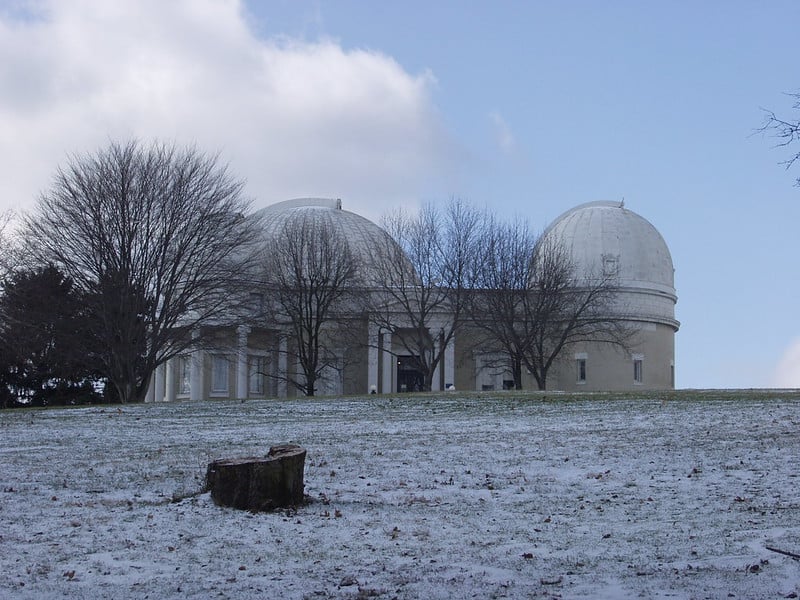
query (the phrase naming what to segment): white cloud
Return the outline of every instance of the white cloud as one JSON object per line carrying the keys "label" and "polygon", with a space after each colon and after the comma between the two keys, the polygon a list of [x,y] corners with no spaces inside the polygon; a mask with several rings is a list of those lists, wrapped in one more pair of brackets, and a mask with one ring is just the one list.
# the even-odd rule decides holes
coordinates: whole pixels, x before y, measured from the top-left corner
{"label": "white cloud", "polygon": [[800,339],[796,339],[785,350],[772,377],[771,386],[779,388],[800,388]]}
{"label": "white cloud", "polygon": [[489,118],[493,129],[495,140],[499,148],[506,154],[512,154],[516,148],[516,140],[510,127],[504,118],[498,112],[494,111],[489,113]]}
{"label": "white cloud", "polygon": [[49,0],[28,6],[33,16],[0,15],[0,74],[0,177],[4,183],[3,206],[27,207],[70,153],[91,152],[117,138],[164,139],[198,144],[201,149],[221,153],[234,172],[248,180],[247,190],[257,207],[295,196],[316,195],[342,197],[346,207],[374,218],[393,205],[415,201],[423,188],[453,167],[453,153],[430,96],[435,80],[430,73],[410,74],[389,56],[369,50],[346,50],[332,39],[307,42],[285,38],[259,39],[249,27],[245,11],[237,0],[114,0]]}

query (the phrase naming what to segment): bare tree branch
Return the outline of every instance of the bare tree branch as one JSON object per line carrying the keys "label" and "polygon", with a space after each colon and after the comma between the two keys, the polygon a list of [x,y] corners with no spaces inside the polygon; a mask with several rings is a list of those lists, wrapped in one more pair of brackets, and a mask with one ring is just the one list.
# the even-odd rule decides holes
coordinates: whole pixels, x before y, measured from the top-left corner
{"label": "bare tree branch", "polygon": [[16,216],[13,211],[9,210],[0,213],[0,277],[7,277],[20,263],[20,256],[19,240],[14,230],[14,223]]}
{"label": "bare tree branch", "polygon": [[244,217],[249,204],[241,197],[242,183],[232,178],[216,156],[205,156],[192,147],[182,149],[161,143],[145,147],[134,140],[123,144],[114,143],[94,155],[73,156],[66,167],[58,170],[51,188],[40,197],[34,213],[25,218],[25,233],[31,255],[42,264],[54,263],[75,282],[96,317],[94,332],[106,350],[101,367],[118,391],[122,402],[142,400],[155,366],[186,351],[194,343],[186,330],[201,331],[200,325],[228,323],[237,316],[247,278],[259,229],[254,219]]}
{"label": "bare tree branch", "polygon": [[453,339],[463,321],[472,250],[478,231],[479,217],[477,211],[458,200],[451,200],[443,212],[429,204],[422,207],[418,214],[412,215],[399,211],[387,215],[383,221],[383,226],[394,240],[377,251],[376,270],[379,283],[370,312],[371,323],[392,334],[422,376],[423,390],[431,390],[434,372],[442,361],[447,346]]}
{"label": "bare tree branch", "polygon": [[308,213],[298,213],[287,224],[280,233],[267,244],[264,262],[264,289],[273,307],[274,317],[288,328],[287,351],[298,363],[302,372],[295,376],[290,373],[285,374],[286,380],[307,396],[315,395],[319,381],[327,371],[342,371],[347,354],[343,350],[351,328],[347,325],[353,314],[358,315],[357,300],[362,297],[360,286],[360,261],[345,238],[336,231],[330,222],[311,218]]}
{"label": "bare tree branch", "polygon": [[531,282],[531,293],[533,298],[532,327],[532,339],[523,358],[525,365],[534,377],[540,390],[546,389],[546,382],[549,371],[564,350],[577,343],[604,343],[629,349],[635,336],[635,330],[617,305],[619,286],[616,270],[579,274],[579,270],[562,240],[544,234],[536,244],[533,260],[534,277]]}
{"label": "bare tree branch", "polygon": [[[763,109],[765,116],[762,125],[758,130],[763,133],[767,133],[778,140],[776,147],[786,147],[791,145],[800,139],[800,119],[793,121],[781,119],[771,110]],[[800,160],[800,150],[781,163],[784,164],[787,170]],[[800,110],[800,92],[796,92],[786,94],[795,99],[792,109]],[[800,176],[796,180],[795,185],[800,186]]]}
{"label": "bare tree branch", "polygon": [[506,224],[488,216],[485,222],[473,263],[473,288],[469,305],[470,322],[484,332],[485,347],[499,351],[507,357],[506,369],[512,373],[516,388],[521,389],[522,366],[531,372],[540,390],[546,389],[548,373],[565,349],[578,343],[597,342],[627,347],[632,339],[633,331],[615,304],[618,297],[618,284],[615,274],[589,274],[579,278],[577,268],[563,242],[546,235],[536,239],[525,223],[519,220]]}
{"label": "bare tree branch", "polygon": [[516,389],[522,389],[522,369],[525,354],[529,351],[533,338],[535,322],[534,297],[530,292],[531,283],[535,278],[533,257],[535,253],[536,240],[525,221],[517,220],[508,224],[499,222],[492,216],[486,215],[474,254],[471,272],[471,291],[467,305],[470,323],[483,332],[482,339],[478,340],[476,347],[497,348],[506,357],[505,364],[491,364],[492,368],[511,372]]}

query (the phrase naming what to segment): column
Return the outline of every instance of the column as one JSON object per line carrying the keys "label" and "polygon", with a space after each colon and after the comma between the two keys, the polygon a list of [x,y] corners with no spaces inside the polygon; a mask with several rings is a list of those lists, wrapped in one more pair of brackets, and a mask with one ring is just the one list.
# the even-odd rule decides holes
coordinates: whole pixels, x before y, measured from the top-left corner
{"label": "column", "polygon": [[165,401],[170,402],[174,402],[176,399],[177,390],[176,371],[176,362],[182,360],[178,357],[174,357],[167,361],[165,371]]}
{"label": "column", "polygon": [[[204,381],[204,366],[205,354],[202,349],[196,345],[191,354],[190,381],[190,400],[202,400],[204,391],[203,389]],[[199,337],[199,332],[193,332],[192,336],[196,341]]]}
{"label": "column", "polygon": [[473,358],[475,362],[474,381],[474,389],[478,391],[482,390],[481,380],[481,376],[484,364],[483,363],[483,355],[479,353],[473,349]]}
{"label": "column", "polygon": [[382,359],[383,363],[381,392],[385,394],[395,391],[392,384],[393,378],[393,373],[395,369],[396,361],[391,351],[392,345],[392,334],[387,331],[383,333],[382,346]]}
{"label": "column", "polygon": [[151,376],[145,398],[145,403],[151,403],[155,401],[155,384],[153,374]]}
{"label": "column", "polygon": [[[295,353],[293,363],[292,365],[294,380],[303,385],[307,385],[307,379],[303,370],[301,366],[300,361],[299,353]],[[317,379],[316,386],[319,386],[320,381]],[[317,388],[314,393],[319,393],[318,387]]]}
{"label": "column", "polygon": [[287,368],[287,357],[288,345],[286,336],[282,336],[279,342],[278,365],[278,388],[277,393],[278,397],[285,398],[288,396],[288,392],[287,377],[288,373]]}
{"label": "column", "polygon": [[[434,371],[432,380],[431,385],[431,391],[441,391],[441,372],[442,360],[440,359]],[[435,357],[439,355],[441,346],[441,336],[438,334],[434,340],[434,352],[433,356]]]}
{"label": "column", "polygon": [[155,370],[154,383],[154,402],[163,402],[165,398],[165,366],[162,362]]}
{"label": "column", "polygon": [[237,398],[245,400],[248,396],[248,357],[247,348],[248,336],[250,329],[248,326],[242,325],[237,328],[238,339],[237,354],[237,381],[236,390]]}
{"label": "column", "polygon": [[378,384],[378,367],[379,345],[379,330],[377,326],[370,324],[368,330],[368,372],[367,391],[370,393],[377,392]]}
{"label": "column", "polygon": [[455,336],[453,335],[445,347],[444,358],[444,377],[445,391],[448,385],[455,385],[455,371],[454,373],[455,361],[454,357],[455,355]]}

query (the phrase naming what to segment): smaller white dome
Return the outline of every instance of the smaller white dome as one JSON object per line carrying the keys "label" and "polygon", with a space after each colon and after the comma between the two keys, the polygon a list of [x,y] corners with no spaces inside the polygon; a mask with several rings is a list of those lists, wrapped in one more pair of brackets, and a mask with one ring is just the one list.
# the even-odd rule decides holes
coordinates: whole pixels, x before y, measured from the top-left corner
{"label": "smaller white dome", "polygon": [[619,202],[591,202],[571,209],[559,216],[545,231],[544,236],[555,236],[565,244],[579,270],[578,277],[589,277],[602,275],[616,275],[622,290],[628,292],[627,297],[628,308],[638,315],[677,324],[674,318],[674,305],[677,299],[674,283],[674,268],[670,252],[662,236],[651,223]]}

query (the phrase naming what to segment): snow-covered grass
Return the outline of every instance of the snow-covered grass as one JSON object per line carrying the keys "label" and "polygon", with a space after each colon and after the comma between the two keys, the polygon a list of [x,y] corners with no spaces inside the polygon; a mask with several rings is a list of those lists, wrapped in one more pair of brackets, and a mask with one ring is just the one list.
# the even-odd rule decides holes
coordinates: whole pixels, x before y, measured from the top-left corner
{"label": "snow-covered grass", "polygon": [[[0,597],[5,598],[713,598],[778,598],[800,593],[800,563],[767,547],[800,553],[800,394],[796,392],[686,392],[639,397],[624,395],[459,394],[286,401],[212,402],[62,409],[0,411]],[[215,506],[201,490],[207,463],[216,458],[265,454],[271,444],[293,441],[307,447],[306,492],[313,502],[294,511],[253,514]]]}

